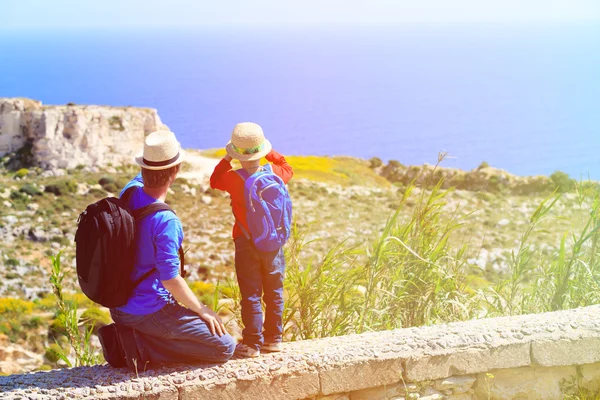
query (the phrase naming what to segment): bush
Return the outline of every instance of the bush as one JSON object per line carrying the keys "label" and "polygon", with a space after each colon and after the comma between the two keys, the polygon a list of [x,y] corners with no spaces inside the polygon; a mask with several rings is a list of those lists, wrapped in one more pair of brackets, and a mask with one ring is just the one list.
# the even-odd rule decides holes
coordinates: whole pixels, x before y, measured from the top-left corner
{"label": "bush", "polygon": [[67,333],[66,327],[65,324],[65,319],[64,315],[60,314],[58,314],[54,320],[51,323],[49,327],[49,332],[52,336],[56,338],[60,335],[66,335]]}
{"label": "bush", "polygon": [[106,192],[113,193],[118,193],[119,190],[116,184],[114,183],[109,183],[102,186],[102,187]]}
{"label": "bush", "polygon": [[117,116],[113,116],[109,118],[109,122],[110,128],[115,130],[124,131],[125,129],[123,125],[123,122],[121,117]]}
{"label": "bush", "polygon": [[55,242],[60,244],[62,246],[67,246],[71,244],[71,241],[64,236],[53,236],[50,240],[51,242]]}
{"label": "bush", "polygon": [[383,163],[381,159],[377,157],[374,157],[369,160],[371,169],[375,169],[380,167],[384,164]]}
{"label": "bush", "polygon": [[214,294],[216,289],[213,284],[201,281],[196,281],[189,284],[190,287],[193,292],[200,300],[204,304],[209,304],[212,302],[212,298]]}
{"label": "bush", "polygon": [[93,188],[89,190],[88,194],[96,198],[103,198],[107,196],[107,192],[103,189]]}
{"label": "bush", "polygon": [[26,168],[21,168],[15,173],[15,177],[20,179],[23,178],[29,174],[29,170]]}
{"label": "bush", "polygon": [[42,192],[36,187],[30,184],[25,184],[24,186],[20,188],[19,192],[24,193],[31,196],[38,196],[42,195]]}
{"label": "bush", "polygon": [[560,192],[567,192],[573,190],[575,186],[575,181],[569,177],[569,175],[564,172],[560,171],[555,171],[550,177],[553,183]]}
{"label": "bush", "polygon": [[54,343],[53,342],[46,350],[44,355],[47,360],[52,363],[56,363],[61,359],[60,354],[62,354],[63,350],[58,344]]}
{"label": "bush", "polygon": [[45,188],[45,192],[52,193],[58,196],[76,193],[78,185],[76,181],[72,179],[65,179],[67,180],[60,181],[54,184],[47,185]]}
{"label": "bush", "polygon": [[111,318],[109,313],[96,307],[92,307],[87,309],[80,317],[80,322],[84,324],[87,327],[92,327],[95,333],[102,327],[111,323]]}
{"label": "bush", "polygon": [[113,184],[115,183],[115,179],[113,177],[107,176],[108,177],[103,177],[97,182],[102,186],[103,186],[107,184]]}
{"label": "bush", "polygon": [[483,161],[478,167],[477,169],[479,170],[481,169],[488,168],[491,166],[485,161]]}
{"label": "bush", "polygon": [[21,315],[26,314],[30,314],[33,310],[34,305],[33,302],[15,298],[0,298],[0,315],[5,314],[19,314]]}
{"label": "bush", "polygon": [[27,203],[28,199],[28,198],[26,194],[20,191],[12,191],[10,195],[10,199],[18,203]]}
{"label": "bush", "polygon": [[[388,164],[389,165],[392,167],[396,168],[400,168],[403,167],[403,164],[396,160],[390,160]],[[415,168],[419,169],[420,168],[415,166]]]}

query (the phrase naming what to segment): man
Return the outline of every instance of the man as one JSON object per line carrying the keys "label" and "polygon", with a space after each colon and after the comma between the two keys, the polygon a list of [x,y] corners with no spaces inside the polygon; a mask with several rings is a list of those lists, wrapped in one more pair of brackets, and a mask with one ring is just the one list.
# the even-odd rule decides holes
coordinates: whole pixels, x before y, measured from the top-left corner
{"label": "man", "polygon": [[[135,281],[149,273],[134,290],[126,305],[111,309],[111,315],[116,324],[117,335],[125,354],[106,360],[115,367],[124,366],[124,359],[130,368],[143,370],[147,364],[156,365],[168,363],[225,362],[233,355],[235,344],[218,315],[198,300],[180,274],[180,260],[178,254],[184,236],[179,218],[171,211],[161,211],[150,215],[136,222],[136,260],[131,280]],[[142,156],[136,158],[136,163],[141,166],[141,173],[125,186],[121,194],[130,188],[134,188],[129,198],[129,207],[132,211],[156,202],[164,202],[169,188],[175,181],[185,154],[172,132],[158,131],[147,136]],[[108,331],[100,332],[101,341],[105,349]]]}

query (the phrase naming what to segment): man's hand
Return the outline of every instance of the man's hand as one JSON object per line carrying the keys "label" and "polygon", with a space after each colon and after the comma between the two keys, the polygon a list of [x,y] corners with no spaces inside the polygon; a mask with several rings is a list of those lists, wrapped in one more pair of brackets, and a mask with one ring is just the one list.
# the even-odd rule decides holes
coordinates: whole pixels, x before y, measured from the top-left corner
{"label": "man's hand", "polygon": [[226,154],[224,157],[225,160],[229,162],[233,159],[232,158],[229,154]]}
{"label": "man's hand", "polygon": [[199,302],[197,298],[191,290],[185,280],[180,275],[172,279],[161,281],[163,285],[173,296],[176,300],[200,316],[207,324],[212,334],[222,336],[227,333],[224,325],[219,316],[209,308]]}
{"label": "man's hand", "polygon": [[210,330],[213,335],[217,334],[221,336],[228,333],[225,328],[225,326],[221,319],[214,311],[207,307],[208,306],[203,305],[201,309],[198,311],[198,315],[206,322]]}

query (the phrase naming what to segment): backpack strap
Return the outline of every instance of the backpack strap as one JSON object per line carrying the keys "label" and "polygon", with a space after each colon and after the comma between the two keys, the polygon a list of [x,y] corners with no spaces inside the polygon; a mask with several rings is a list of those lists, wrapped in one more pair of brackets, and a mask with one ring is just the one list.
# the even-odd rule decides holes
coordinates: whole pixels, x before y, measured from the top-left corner
{"label": "backpack strap", "polygon": [[250,175],[249,174],[244,168],[241,168],[234,171],[234,172],[240,176],[244,182],[248,179]]}
{"label": "backpack strap", "polygon": [[120,197],[125,203],[125,204],[129,205],[130,200],[133,193],[137,188],[137,186],[131,186],[124,192],[123,193]]}
{"label": "backpack strap", "polygon": [[[251,236],[247,229],[240,222],[237,218],[235,219],[236,223],[244,235],[248,240],[251,240]],[[241,177],[244,182],[250,177],[250,174],[243,168],[241,168],[234,171],[235,172]],[[265,164],[265,165],[260,167],[257,171],[267,171],[273,173],[273,171],[270,163]]]}
{"label": "backpack strap", "polygon": [[172,212],[176,214],[174,210],[170,206],[165,203],[161,202],[156,202],[144,207],[140,208],[131,212],[136,221],[139,221],[151,214],[162,211],[168,211]]}

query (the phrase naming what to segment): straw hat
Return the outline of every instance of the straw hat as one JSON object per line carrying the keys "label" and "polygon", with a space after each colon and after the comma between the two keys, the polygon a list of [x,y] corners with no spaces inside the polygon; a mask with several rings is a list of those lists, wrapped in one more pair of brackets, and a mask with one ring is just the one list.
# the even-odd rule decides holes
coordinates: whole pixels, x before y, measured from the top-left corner
{"label": "straw hat", "polygon": [[135,158],[136,163],[143,168],[153,170],[161,170],[170,168],[181,163],[185,157],[186,153],[181,147],[174,134],[169,131],[156,131],[148,135],[145,139],[143,154]]}
{"label": "straw hat", "polygon": [[231,139],[226,146],[226,151],[228,155],[235,159],[242,161],[250,161],[257,160],[265,156],[271,151],[272,147],[271,143],[265,138],[262,128],[257,124],[249,122],[236,124],[232,133]]}

